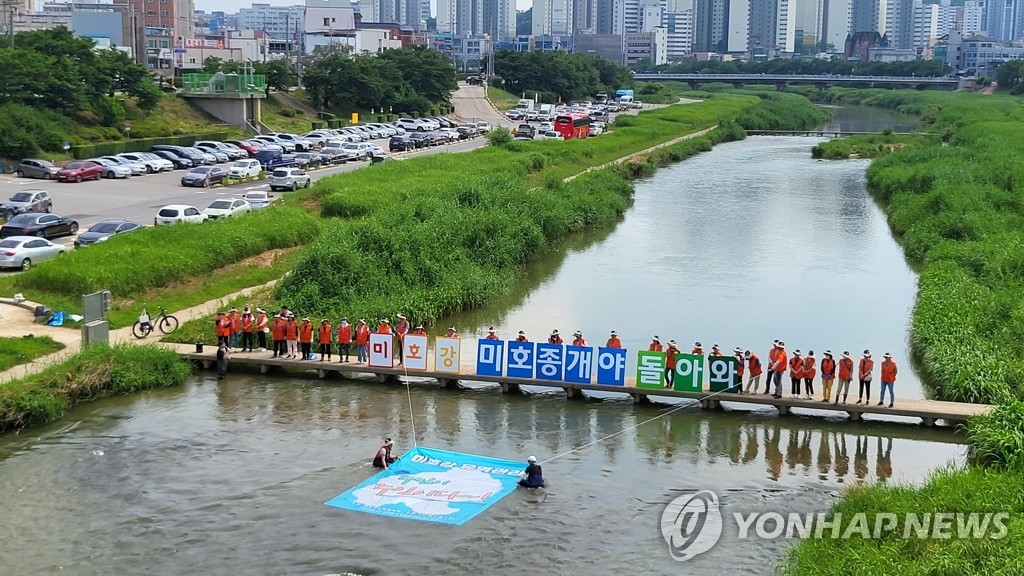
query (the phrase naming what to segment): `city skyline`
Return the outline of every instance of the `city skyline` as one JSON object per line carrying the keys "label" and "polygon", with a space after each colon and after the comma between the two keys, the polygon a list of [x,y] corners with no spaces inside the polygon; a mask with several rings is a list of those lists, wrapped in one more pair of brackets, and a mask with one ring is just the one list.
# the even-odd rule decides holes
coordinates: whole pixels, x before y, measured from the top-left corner
{"label": "city skyline", "polygon": [[[241,8],[246,8],[251,7],[253,3],[267,3],[276,6],[287,6],[304,4],[305,0],[297,0],[292,2],[279,0],[275,1],[269,0],[258,1],[236,0],[195,0],[195,6],[197,10],[202,10],[208,13],[216,11],[221,11],[229,13],[236,13]],[[530,8],[533,4],[532,0],[516,0],[517,10],[524,11]],[[438,0],[430,0],[431,12],[435,17],[437,14],[437,6]]]}

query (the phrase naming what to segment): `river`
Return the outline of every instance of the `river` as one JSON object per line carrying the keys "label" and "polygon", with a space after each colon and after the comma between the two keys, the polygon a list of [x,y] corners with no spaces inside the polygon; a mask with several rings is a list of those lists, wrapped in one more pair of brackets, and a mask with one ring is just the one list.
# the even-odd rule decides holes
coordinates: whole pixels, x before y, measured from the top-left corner
{"label": "river", "polygon": [[[390,519],[328,508],[322,503],[372,474],[369,458],[383,436],[394,436],[400,449],[413,443],[405,388],[366,382],[234,374],[220,383],[204,372],[179,388],[103,400],[76,408],[60,423],[0,438],[0,556],[4,574],[335,574],[516,574],[527,572],[550,574],[769,574],[792,540],[740,541],[728,526],[716,548],[682,565],[671,558],[657,526],[665,503],[691,489],[712,489],[720,496],[727,519],[732,513],[825,511],[844,486],[864,481],[918,481],[933,467],[963,458],[962,439],[951,432],[877,421],[855,425],[838,418],[778,417],[773,410],[706,412],[690,407],[645,423],[670,408],[668,404],[637,405],[627,402],[568,402],[559,395],[504,395],[480,386],[459,392],[412,385],[411,400],[421,445],[520,460],[532,453],[543,459],[610,437],[545,465],[548,498],[539,504],[517,492],[460,528]],[[864,162],[814,162],[808,154],[813,139],[768,137],[727,144],[638,182],[636,201],[618,227],[577,239],[535,261],[516,292],[488,309],[453,319],[468,332],[482,333],[492,323],[505,335],[523,328],[536,338],[552,328],[586,331],[593,344],[614,327],[629,347],[645,345],[650,336],[754,347],[763,354],[772,338],[788,339],[791,347],[892,351],[901,365],[899,395],[921,395],[921,387],[906,359],[905,331],[916,282],[864,188]]]}

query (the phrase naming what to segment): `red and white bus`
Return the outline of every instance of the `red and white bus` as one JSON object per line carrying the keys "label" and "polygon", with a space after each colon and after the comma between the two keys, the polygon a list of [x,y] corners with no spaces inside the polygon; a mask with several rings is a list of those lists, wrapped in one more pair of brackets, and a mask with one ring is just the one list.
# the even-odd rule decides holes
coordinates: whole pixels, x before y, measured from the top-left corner
{"label": "red and white bus", "polygon": [[589,136],[590,130],[590,117],[585,113],[579,112],[578,112],[557,115],[554,121],[554,129],[563,136],[566,140],[574,138],[585,138]]}

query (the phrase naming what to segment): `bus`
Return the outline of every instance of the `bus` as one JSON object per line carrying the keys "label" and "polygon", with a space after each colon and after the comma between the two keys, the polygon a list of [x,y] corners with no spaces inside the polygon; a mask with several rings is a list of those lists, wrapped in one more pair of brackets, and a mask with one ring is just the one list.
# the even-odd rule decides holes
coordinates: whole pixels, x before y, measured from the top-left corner
{"label": "bus", "polygon": [[574,112],[559,115],[555,117],[554,124],[554,129],[563,136],[565,140],[576,138],[585,138],[589,136],[590,128],[590,118],[586,113],[580,112]]}

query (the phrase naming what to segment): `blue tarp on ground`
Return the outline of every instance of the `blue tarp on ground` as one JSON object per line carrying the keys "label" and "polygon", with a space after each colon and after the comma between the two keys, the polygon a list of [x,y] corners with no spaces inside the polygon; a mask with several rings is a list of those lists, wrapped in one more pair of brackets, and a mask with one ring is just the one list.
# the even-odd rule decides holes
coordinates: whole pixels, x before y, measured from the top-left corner
{"label": "blue tarp on ground", "polygon": [[485,510],[516,489],[520,473],[526,468],[523,463],[434,449],[415,447],[388,468],[326,503],[331,506],[392,517],[461,525]]}

